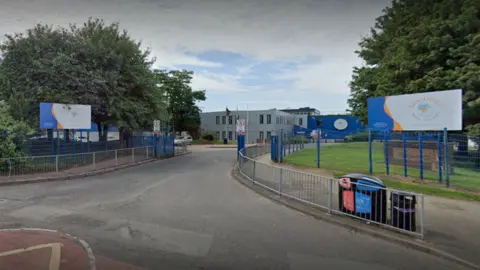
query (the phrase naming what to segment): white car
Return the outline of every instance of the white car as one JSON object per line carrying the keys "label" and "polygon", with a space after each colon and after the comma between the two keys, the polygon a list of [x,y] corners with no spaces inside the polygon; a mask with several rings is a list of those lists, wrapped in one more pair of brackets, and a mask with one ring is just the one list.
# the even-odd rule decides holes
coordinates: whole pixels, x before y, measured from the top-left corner
{"label": "white car", "polygon": [[193,140],[191,136],[190,136],[181,137],[183,136],[179,136],[174,139],[174,144],[177,145],[191,145]]}

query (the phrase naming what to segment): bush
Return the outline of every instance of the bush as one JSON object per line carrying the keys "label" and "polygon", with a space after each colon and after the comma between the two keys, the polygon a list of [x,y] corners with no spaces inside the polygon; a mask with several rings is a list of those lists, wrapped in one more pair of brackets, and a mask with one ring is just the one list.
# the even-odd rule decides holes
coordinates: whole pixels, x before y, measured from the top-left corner
{"label": "bush", "polygon": [[202,139],[208,141],[214,141],[215,139],[215,135],[211,133],[206,133],[202,134]]}
{"label": "bush", "polygon": [[[349,135],[344,138],[344,141],[349,142],[363,142],[368,141],[369,135],[367,132],[364,132],[360,133]],[[372,139],[374,139],[374,133],[372,133]]]}

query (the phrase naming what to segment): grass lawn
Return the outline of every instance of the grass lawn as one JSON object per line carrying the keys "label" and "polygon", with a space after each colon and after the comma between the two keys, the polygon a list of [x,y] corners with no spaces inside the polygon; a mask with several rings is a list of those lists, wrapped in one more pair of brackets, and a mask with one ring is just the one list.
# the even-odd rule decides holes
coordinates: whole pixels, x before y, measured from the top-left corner
{"label": "grass lawn", "polygon": [[[320,168],[343,172],[355,172],[368,173],[369,169],[368,152],[368,143],[362,142],[352,142],[354,143],[334,144],[323,146],[320,151]],[[461,168],[455,168],[455,174],[450,175],[450,183],[452,187],[477,193],[480,192],[480,173]],[[309,166],[316,167],[316,158],[317,154],[316,149],[307,149],[294,153],[284,158],[284,162],[302,166]],[[386,174],[384,156],[384,148],[383,143],[373,143],[372,150],[373,174]],[[424,182],[438,186],[438,172],[424,171]],[[404,166],[390,166],[390,176],[398,176],[391,179],[394,179],[404,175]],[[408,168],[408,179],[419,181],[420,173],[420,169]],[[392,180],[401,183],[403,182],[398,180]]]}

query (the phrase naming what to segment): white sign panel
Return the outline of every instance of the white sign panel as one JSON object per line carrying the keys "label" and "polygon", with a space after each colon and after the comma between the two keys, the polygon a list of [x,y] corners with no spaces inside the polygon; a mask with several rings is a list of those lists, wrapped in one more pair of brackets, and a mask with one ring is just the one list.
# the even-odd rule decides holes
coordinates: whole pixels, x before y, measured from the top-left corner
{"label": "white sign panel", "polygon": [[245,121],[244,119],[240,119],[236,121],[236,133],[240,135],[244,135],[245,133]]}
{"label": "white sign panel", "polygon": [[89,105],[68,104],[50,103],[40,103],[40,127],[46,129],[56,129],[60,130],[65,129],[90,129],[92,124],[91,121],[91,106]]}
{"label": "white sign panel", "polygon": [[153,131],[154,132],[160,132],[160,120],[154,120]]}
{"label": "white sign panel", "polygon": [[449,130],[462,130],[462,90],[448,90],[444,91],[440,91],[407,95],[390,96],[368,99],[368,116],[369,128],[374,129],[401,131],[415,131],[428,130],[437,131],[446,128]]}

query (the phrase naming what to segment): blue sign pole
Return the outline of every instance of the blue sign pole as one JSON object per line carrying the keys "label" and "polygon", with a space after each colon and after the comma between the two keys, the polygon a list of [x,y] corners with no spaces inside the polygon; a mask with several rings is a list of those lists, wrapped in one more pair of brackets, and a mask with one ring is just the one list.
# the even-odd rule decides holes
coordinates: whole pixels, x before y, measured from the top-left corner
{"label": "blue sign pole", "polygon": [[438,141],[437,142],[438,162],[439,183],[442,183],[442,177],[443,179],[442,172],[442,151],[442,133],[440,132],[438,132],[437,137]]}
{"label": "blue sign pole", "polygon": [[407,137],[405,132],[402,132],[402,138],[403,150],[404,168],[404,177],[408,177],[408,170],[407,153]]}
{"label": "blue sign pole", "polygon": [[444,128],[444,150],[445,168],[446,186],[448,187],[450,186],[449,175],[449,162],[448,143],[448,133],[447,128]]}
{"label": "blue sign pole", "polygon": [[373,169],[372,154],[372,132],[370,128],[368,131],[368,140],[369,158],[369,173],[371,174],[373,173]]}
{"label": "blue sign pole", "polygon": [[317,129],[317,146],[316,144],[317,148],[317,168],[320,168],[320,129]]}
{"label": "blue sign pole", "polygon": [[424,171],[423,148],[423,134],[421,131],[418,133],[419,139],[418,137],[419,143],[419,149],[420,173],[420,179],[423,180],[424,180]]}
{"label": "blue sign pole", "polygon": [[384,134],[384,143],[385,153],[384,151],[385,159],[386,173],[388,176],[390,171],[389,164],[389,144],[388,146],[389,140],[389,131],[385,131]]}
{"label": "blue sign pole", "polygon": [[237,135],[237,161],[241,160],[240,159],[240,151],[242,151],[245,147],[245,135],[239,135],[241,134]]}

